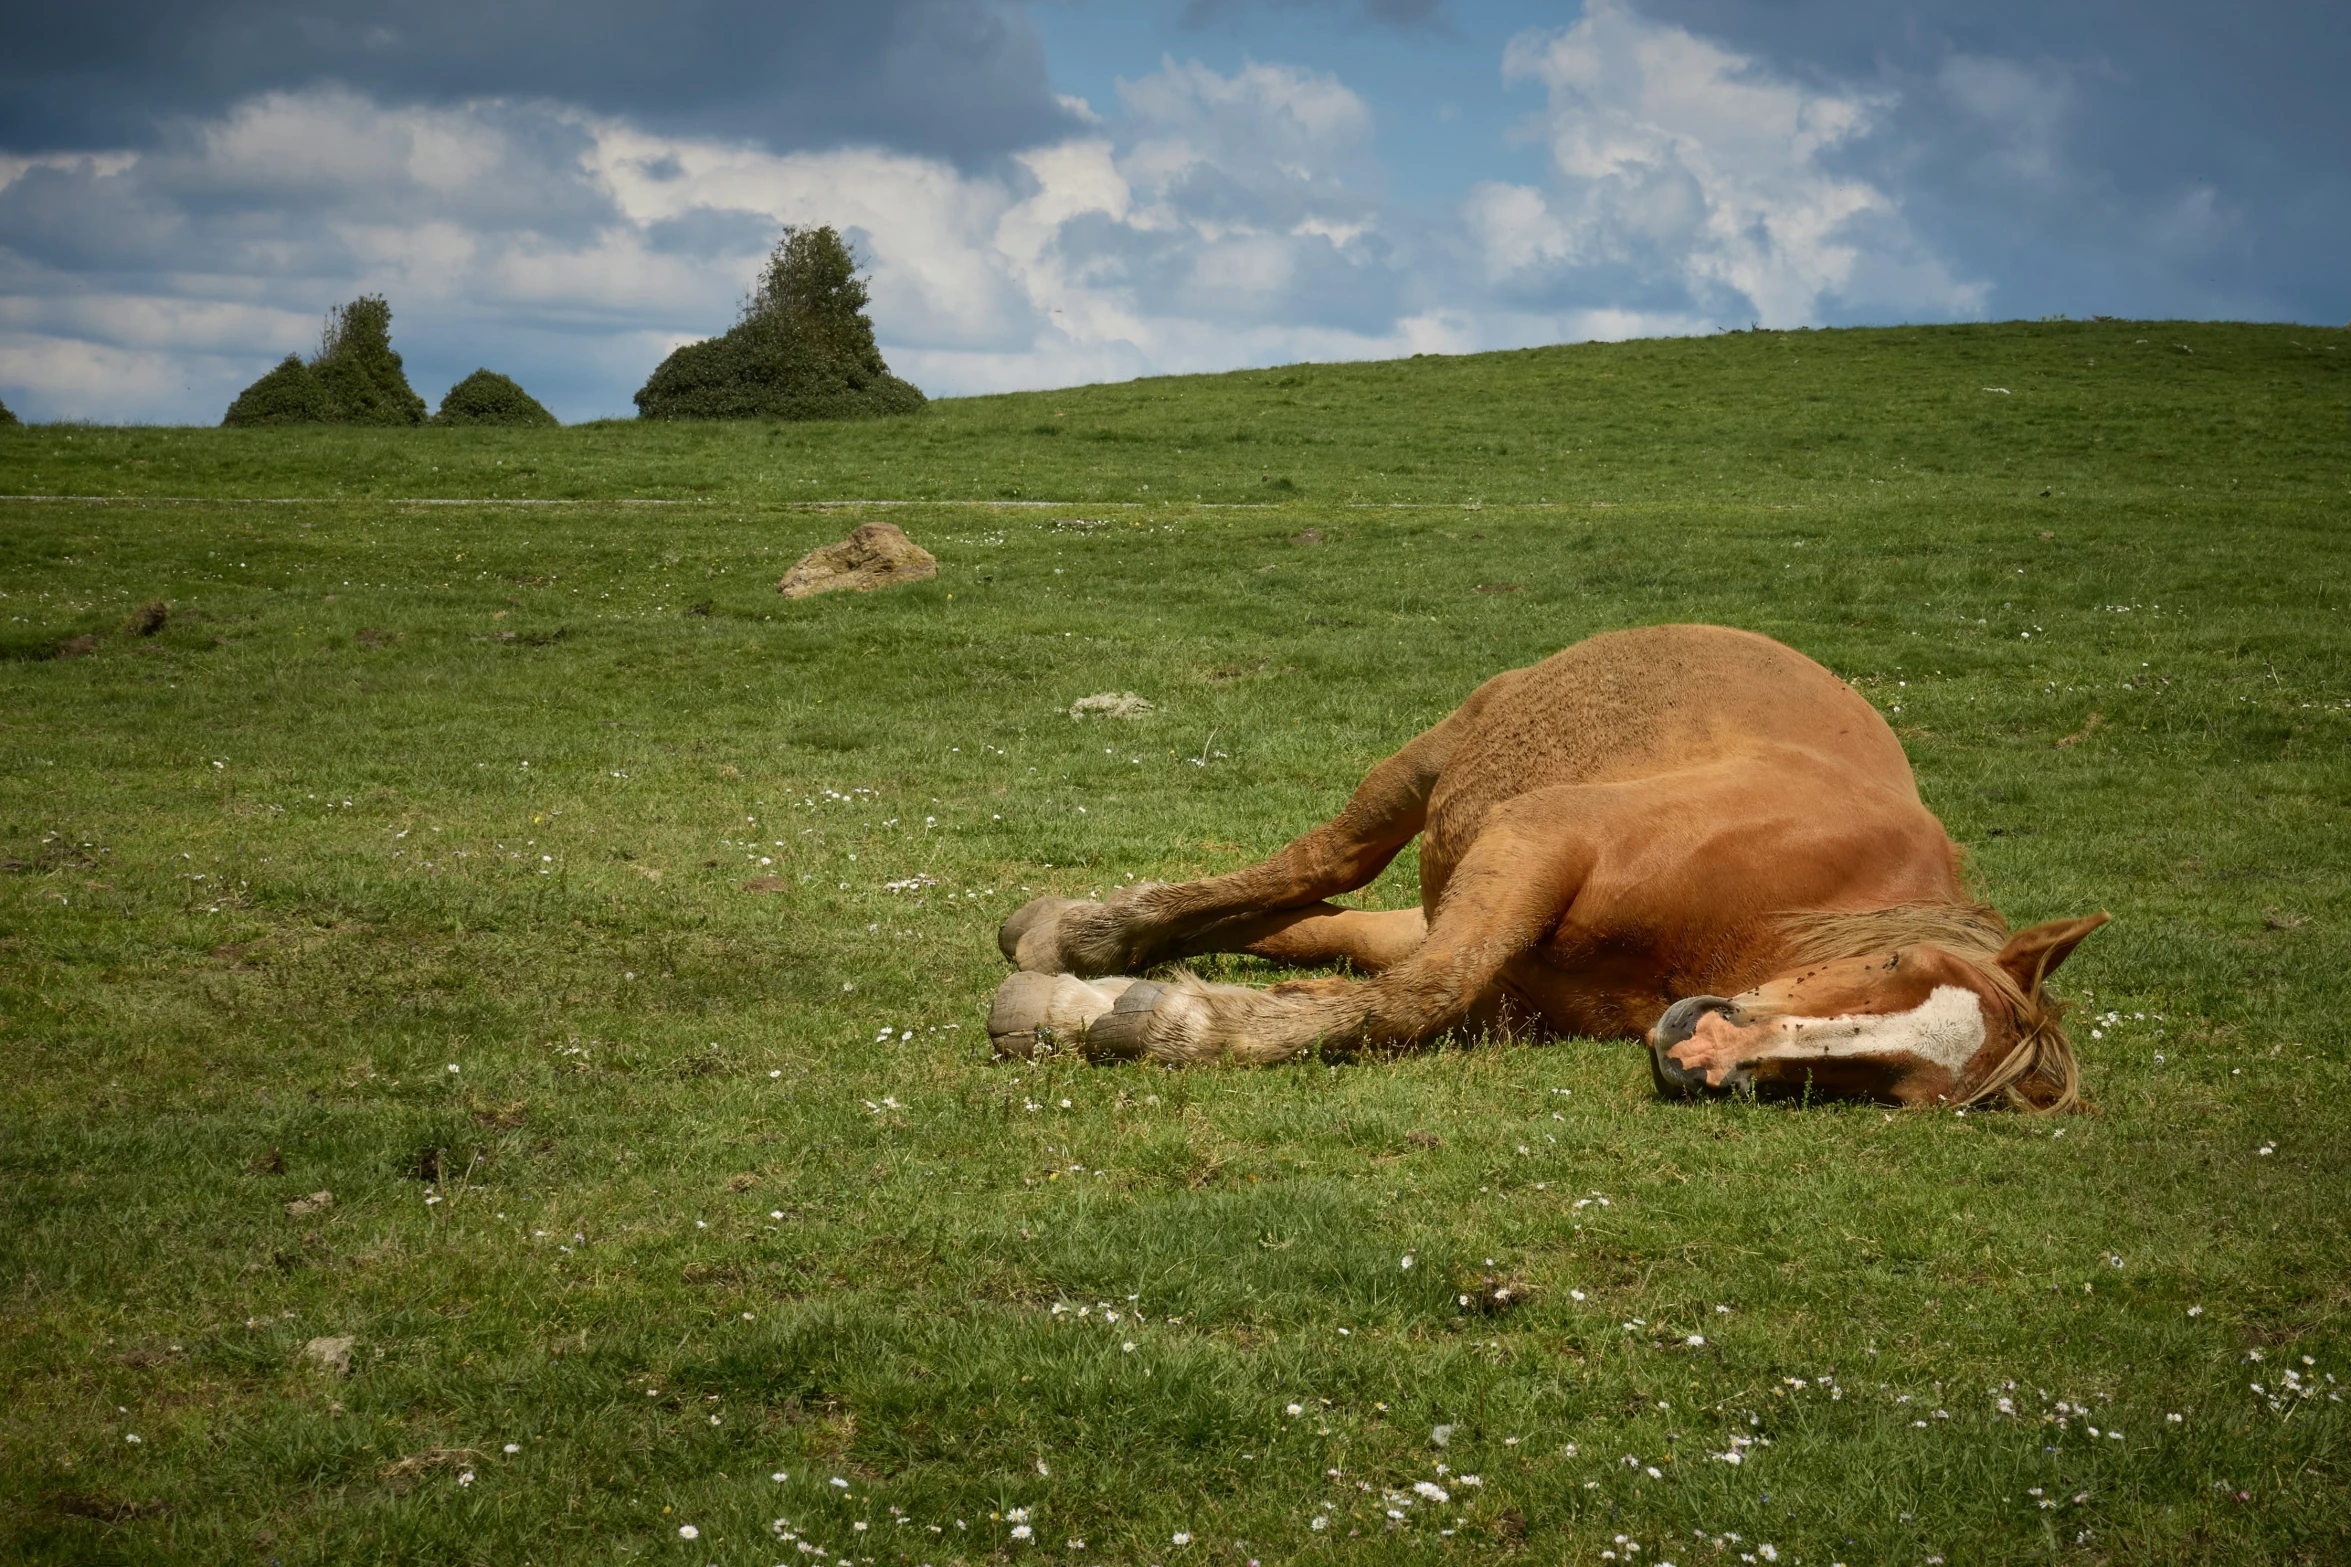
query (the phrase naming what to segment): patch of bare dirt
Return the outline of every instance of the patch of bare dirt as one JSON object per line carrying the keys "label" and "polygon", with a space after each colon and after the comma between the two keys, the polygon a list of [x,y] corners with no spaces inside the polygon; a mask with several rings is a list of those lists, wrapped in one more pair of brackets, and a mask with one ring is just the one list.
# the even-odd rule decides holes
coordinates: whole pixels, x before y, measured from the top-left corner
{"label": "patch of bare dirt", "polygon": [[909,539],[895,524],[879,521],[862,524],[846,540],[814,550],[793,566],[776,588],[785,598],[800,599],[831,591],[865,591],[934,577],[939,573],[936,558]]}

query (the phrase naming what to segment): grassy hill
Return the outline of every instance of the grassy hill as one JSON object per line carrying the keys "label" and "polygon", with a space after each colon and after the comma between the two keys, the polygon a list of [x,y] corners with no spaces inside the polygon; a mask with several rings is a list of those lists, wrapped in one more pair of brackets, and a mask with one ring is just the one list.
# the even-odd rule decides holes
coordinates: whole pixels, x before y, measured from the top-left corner
{"label": "grassy hill", "polygon": [[560,431],[321,428],[299,431],[52,428],[24,443],[0,441],[0,492],[27,494],[399,497],[659,498],[750,503],[836,498],[1251,502],[1818,501],[1864,495],[1871,481],[1981,487],[1986,496],[2094,484],[2102,494],[2162,492],[2186,482],[2257,484],[2267,493],[2341,495],[2351,400],[2351,333],[2333,329],[2182,323],[2092,322],[1738,334],[1362,364],[1319,365],[946,401],[919,418],[841,424],[709,425],[607,421]]}
{"label": "grassy hill", "polygon": [[[0,1558],[47,1561],[797,1561],[800,1543],[871,1562],[1732,1561],[2335,1561],[2346,1553],[2346,1050],[2343,934],[2351,917],[2351,334],[2298,328],[2104,322],[1721,337],[1235,374],[950,402],[890,424],[362,432],[32,428],[1,435],[0,744],[0,1379]],[[1886,710],[1984,892],[2015,921],[2115,912],[2062,976],[2096,1114],[2064,1120],[1656,1101],[1637,1047],[1466,1041],[1408,1061],[1192,1074],[984,1061],[996,921],[1029,895],[1229,869],[1282,843],[1485,676],[1611,627],[1687,618],[1753,627],[1820,657]],[[798,555],[882,515],[940,556],[934,582],[787,604],[771,589]],[[1131,689],[1157,704],[1147,720],[1071,720],[1078,696]],[[1529,1303],[1490,1315],[1459,1300],[1489,1273],[1518,1281]],[[1363,901],[1415,899],[1409,852]],[[303,1354],[348,1335],[347,1372]]]}

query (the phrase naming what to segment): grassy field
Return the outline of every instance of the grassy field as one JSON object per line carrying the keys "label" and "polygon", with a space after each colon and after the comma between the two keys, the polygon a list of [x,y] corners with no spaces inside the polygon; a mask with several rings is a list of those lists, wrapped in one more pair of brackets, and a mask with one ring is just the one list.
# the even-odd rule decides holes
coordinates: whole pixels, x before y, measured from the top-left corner
{"label": "grassy field", "polygon": [[[2346,925],[2351,925],[2351,334],[2321,329],[2102,322],[1722,337],[1237,374],[957,402],[891,425],[370,432],[27,428],[0,446],[0,1382],[0,1561],[900,1564],[2313,1562],[2351,1556]],[[1638,1047],[1461,1042],[1412,1060],[1229,1073],[987,1063],[995,923],[1027,896],[1229,869],[1329,813],[1363,770],[1494,673],[1606,628],[1686,618],[1763,630],[1826,662],[1886,710],[1985,894],[2017,922],[2114,911],[2061,977],[2096,1113],[2062,1119],[1654,1101]],[[900,522],[942,562],[933,583],[787,604],[771,588],[792,559],[875,515]],[[1075,698],[1131,689],[1157,705],[1144,720],[1071,720]],[[1409,853],[1363,898],[1414,900]],[[304,1350],[348,1335],[347,1371]]]}

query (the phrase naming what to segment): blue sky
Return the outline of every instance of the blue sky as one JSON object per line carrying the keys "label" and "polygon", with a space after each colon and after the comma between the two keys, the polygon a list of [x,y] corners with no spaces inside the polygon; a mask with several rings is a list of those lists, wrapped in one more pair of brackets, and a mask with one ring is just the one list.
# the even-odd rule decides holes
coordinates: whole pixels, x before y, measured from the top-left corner
{"label": "blue sky", "polygon": [[27,417],[212,423],[240,386],[316,337],[323,310],[362,291],[386,293],[413,381],[429,400],[479,364],[515,375],[567,420],[616,414],[670,347],[723,329],[781,224],[830,221],[851,235],[872,273],[876,327],[891,365],[937,396],[1253,365],[1776,325],[2107,315],[2345,322],[2351,315],[2350,28],[2324,4],[1961,0],[1134,0],[685,0],[666,8],[590,0],[101,0],[0,15],[0,398]]}

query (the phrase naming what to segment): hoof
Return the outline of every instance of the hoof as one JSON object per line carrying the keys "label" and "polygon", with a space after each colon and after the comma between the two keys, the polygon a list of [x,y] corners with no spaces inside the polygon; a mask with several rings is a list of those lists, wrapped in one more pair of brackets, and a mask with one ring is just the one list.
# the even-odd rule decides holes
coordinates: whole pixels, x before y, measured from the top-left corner
{"label": "hoof", "polygon": [[1042,896],[1033,899],[1012,913],[1000,927],[998,938],[999,949],[1006,960],[1021,969],[1048,975],[1060,972],[1066,966],[1057,962],[1025,963],[1021,960],[1020,948],[1024,939],[1034,932],[1052,933],[1062,910],[1076,905],[1078,901],[1054,896]]}
{"label": "hoof", "polygon": [[1026,1060],[1077,1051],[1092,1022],[1110,1012],[1135,982],[1121,977],[1090,982],[1065,974],[1023,971],[1001,983],[991,1005],[987,1027],[996,1056]]}
{"label": "hoof", "polygon": [[1013,913],[999,929],[999,949],[1015,967],[1026,971],[1097,976],[1131,973],[1158,960],[1153,954],[1160,944],[1159,928],[1150,917],[1148,897],[1161,890],[1159,883],[1141,883],[1124,888],[1107,903],[1047,896],[1036,898]]}
{"label": "hoof", "polygon": [[1148,1037],[1154,1011],[1168,988],[1151,981],[1132,981],[1107,1013],[1092,1020],[1085,1033],[1086,1054],[1093,1059],[1139,1059],[1147,1053]]}

